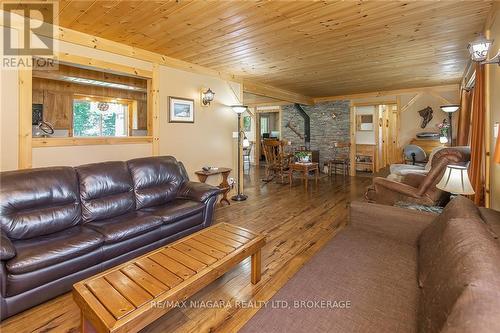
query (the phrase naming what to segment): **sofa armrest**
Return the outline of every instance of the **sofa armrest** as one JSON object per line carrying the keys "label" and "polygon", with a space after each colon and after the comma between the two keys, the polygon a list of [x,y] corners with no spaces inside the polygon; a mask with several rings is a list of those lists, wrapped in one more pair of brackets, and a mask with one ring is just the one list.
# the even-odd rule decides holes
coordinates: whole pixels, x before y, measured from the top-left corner
{"label": "sofa armrest", "polygon": [[350,203],[350,223],[353,227],[360,228],[379,235],[399,241],[403,242],[412,246],[416,246],[418,238],[421,233],[438,215],[433,213],[423,212],[397,207],[389,206],[357,201]]}
{"label": "sofa armrest", "polygon": [[10,240],[4,232],[0,230],[0,260],[3,260],[2,261],[11,259],[16,256],[16,252],[14,247]]}
{"label": "sofa armrest", "polygon": [[386,191],[397,192],[400,194],[411,197],[417,198],[419,197],[417,193],[417,188],[411,186],[407,184],[394,181],[385,178],[379,177],[373,178],[373,184],[378,192],[379,190]]}
{"label": "sofa armrest", "polygon": [[184,183],[181,187],[177,196],[179,198],[184,198],[196,201],[203,202],[207,201],[208,199],[221,193],[221,189],[217,187],[209,185],[204,183],[188,181]]}
{"label": "sofa armrest", "polygon": [[405,174],[402,180],[402,183],[409,185],[415,188],[417,188],[426,177],[427,173],[408,173],[406,174]]}

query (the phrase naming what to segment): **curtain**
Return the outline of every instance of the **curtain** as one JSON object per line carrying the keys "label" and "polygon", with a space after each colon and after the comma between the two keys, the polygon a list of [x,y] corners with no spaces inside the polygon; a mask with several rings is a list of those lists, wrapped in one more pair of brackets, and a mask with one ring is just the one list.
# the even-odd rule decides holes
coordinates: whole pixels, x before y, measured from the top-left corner
{"label": "curtain", "polygon": [[469,140],[470,122],[471,116],[472,90],[468,91],[462,88],[460,107],[458,117],[458,126],[456,140],[456,146],[469,146]]}
{"label": "curtain", "polygon": [[475,67],[476,76],[472,99],[472,105],[471,138],[470,142],[471,152],[471,158],[469,170],[469,175],[475,194],[471,197],[475,203],[480,206],[484,206],[484,155],[485,111],[485,65],[481,65],[480,63],[476,63],[476,69]]}

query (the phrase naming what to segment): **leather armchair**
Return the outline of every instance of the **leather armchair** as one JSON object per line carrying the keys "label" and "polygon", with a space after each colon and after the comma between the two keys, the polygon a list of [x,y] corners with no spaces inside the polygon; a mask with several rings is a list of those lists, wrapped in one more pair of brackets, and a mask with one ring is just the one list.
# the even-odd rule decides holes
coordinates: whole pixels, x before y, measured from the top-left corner
{"label": "leather armchair", "polygon": [[433,159],[431,168],[427,175],[417,174],[406,174],[400,183],[386,178],[377,177],[373,179],[373,183],[366,192],[365,197],[368,201],[388,205],[392,205],[398,201],[410,202],[418,204],[429,205],[444,205],[449,199],[449,193],[437,189],[435,185],[439,182],[443,175],[447,165],[451,164],[462,165],[466,165],[470,159],[470,151],[469,147],[455,147],[451,148],[446,148],[436,152]]}

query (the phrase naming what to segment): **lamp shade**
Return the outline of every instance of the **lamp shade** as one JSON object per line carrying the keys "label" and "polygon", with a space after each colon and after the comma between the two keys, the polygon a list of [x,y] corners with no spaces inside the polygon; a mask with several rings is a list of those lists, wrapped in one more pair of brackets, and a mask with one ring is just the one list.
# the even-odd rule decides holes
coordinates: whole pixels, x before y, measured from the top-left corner
{"label": "lamp shade", "polygon": [[444,105],[440,106],[441,110],[448,113],[452,113],[457,111],[460,107],[460,105],[453,104],[451,105]]}
{"label": "lamp shade", "polygon": [[455,194],[471,195],[475,193],[470,182],[467,171],[467,168],[465,167],[454,165],[448,165],[442,178],[436,186],[438,189]]}
{"label": "lamp shade", "polygon": [[232,107],[231,105],[232,110],[236,113],[240,114],[245,112],[246,111],[248,107],[244,105],[233,105]]}

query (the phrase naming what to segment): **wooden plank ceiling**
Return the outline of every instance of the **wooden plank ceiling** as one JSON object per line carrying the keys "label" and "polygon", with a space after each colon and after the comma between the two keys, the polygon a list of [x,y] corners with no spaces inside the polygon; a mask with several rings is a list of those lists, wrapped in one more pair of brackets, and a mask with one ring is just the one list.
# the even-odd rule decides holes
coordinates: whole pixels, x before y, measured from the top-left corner
{"label": "wooden plank ceiling", "polygon": [[361,2],[301,1],[147,1],[80,1],[60,0],[59,25],[72,29],[163,54],[218,70],[235,74],[247,79],[315,97],[458,83],[468,60],[467,44],[482,28],[493,2],[487,1],[365,1]]}

